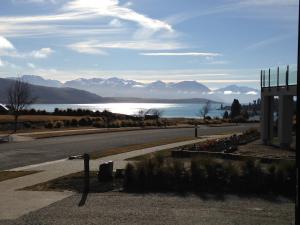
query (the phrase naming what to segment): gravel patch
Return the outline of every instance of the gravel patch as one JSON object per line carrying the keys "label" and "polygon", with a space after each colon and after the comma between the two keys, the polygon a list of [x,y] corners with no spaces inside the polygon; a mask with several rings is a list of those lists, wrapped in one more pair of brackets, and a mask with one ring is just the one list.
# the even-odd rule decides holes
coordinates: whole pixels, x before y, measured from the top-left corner
{"label": "gravel patch", "polygon": [[261,142],[261,140],[257,140],[255,141],[250,143],[246,145],[242,145],[238,146],[238,150],[234,153],[237,153],[243,155],[249,155],[259,157],[276,158],[291,159],[295,159],[295,151],[291,150],[287,150],[276,147],[263,145]]}
{"label": "gravel patch", "polygon": [[85,202],[82,206],[78,206],[82,196],[77,194],[61,201],[39,210],[28,214],[13,221],[0,221],[0,224],[7,225],[58,225],[65,224],[80,225],[85,224],[89,225],[110,224],[133,225],[137,224],[150,225],[157,225],[164,224],[169,225],[183,224],[187,225],[191,224],[212,225],[218,224],[233,225],[239,224],[248,225],[258,225],[262,224],[267,225],[287,225],[294,224],[294,202],[286,199],[278,199],[272,201],[256,198],[242,198],[235,196],[228,195],[221,199],[210,197],[205,198],[193,195],[184,196],[161,194],[148,194],[144,195],[120,193],[116,192],[109,192],[100,194],[89,194]]}

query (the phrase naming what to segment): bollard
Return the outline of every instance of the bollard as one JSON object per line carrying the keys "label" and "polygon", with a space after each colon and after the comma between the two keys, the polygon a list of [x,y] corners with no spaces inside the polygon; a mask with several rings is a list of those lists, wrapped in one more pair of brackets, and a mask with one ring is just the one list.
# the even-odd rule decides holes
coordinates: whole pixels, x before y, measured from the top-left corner
{"label": "bollard", "polygon": [[90,158],[89,154],[85,154],[83,155],[84,161],[84,192],[87,193],[89,192],[89,160]]}
{"label": "bollard", "polygon": [[109,181],[113,179],[113,162],[111,161],[110,161],[100,164],[98,174],[98,180],[101,181]]}
{"label": "bollard", "polygon": [[197,133],[198,129],[197,131],[198,127],[199,126],[195,125],[195,136],[197,139],[198,135]]}

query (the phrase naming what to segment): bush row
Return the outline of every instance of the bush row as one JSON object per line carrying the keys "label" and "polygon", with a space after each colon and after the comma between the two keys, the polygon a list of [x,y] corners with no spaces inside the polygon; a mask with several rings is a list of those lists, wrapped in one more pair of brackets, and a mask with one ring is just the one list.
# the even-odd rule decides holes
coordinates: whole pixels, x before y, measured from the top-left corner
{"label": "bush row", "polygon": [[167,126],[176,125],[176,123],[171,121],[158,119],[160,120],[146,120],[142,121],[128,120],[107,120],[100,117],[98,118],[94,118],[86,117],[86,118],[67,120],[60,121],[48,122],[45,124],[45,128],[54,128],[69,127],[88,126],[92,126],[98,128],[104,128],[108,127],[112,128],[127,127],[138,127],[159,126]]}
{"label": "bush row", "polygon": [[203,159],[196,159],[192,160],[189,167],[185,166],[182,161],[166,159],[159,157],[155,157],[133,164],[127,164],[124,177],[124,189],[129,192],[199,192],[224,193],[247,194],[265,194],[270,193],[293,197],[295,194],[296,176],[295,171],[295,163],[281,163],[266,165],[261,164],[257,161],[248,161],[239,163],[239,164],[228,161],[221,162],[211,158]]}
{"label": "bush row", "polygon": [[227,138],[225,138],[210,140],[204,141],[196,144],[190,145],[185,146],[180,148],[180,150],[191,151],[202,151],[223,152],[232,152],[236,150],[238,146],[239,145],[246,144],[259,138],[260,134],[258,130],[254,128],[250,128],[239,135],[233,135]]}

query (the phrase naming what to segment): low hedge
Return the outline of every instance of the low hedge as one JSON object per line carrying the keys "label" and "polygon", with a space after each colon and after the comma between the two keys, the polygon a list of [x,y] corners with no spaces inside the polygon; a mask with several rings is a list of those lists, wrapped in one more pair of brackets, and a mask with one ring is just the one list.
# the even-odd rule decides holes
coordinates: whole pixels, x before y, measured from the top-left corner
{"label": "low hedge", "polygon": [[208,158],[202,159],[195,159],[190,162],[190,166],[185,166],[183,162],[179,160],[165,159],[159,156],[158,157],[147,159],[134,164],[127,164],[124,175],[124,190],[130,192],[199,192],[246,194],[278,194],[291,197],[295,196],[296,175],[295,172],[295,163],[291,162],[274,163],[269,165],[259,163],[261,162],[249,160],[245,162],[236,163],[229,161],[219,161],[215,159]]}

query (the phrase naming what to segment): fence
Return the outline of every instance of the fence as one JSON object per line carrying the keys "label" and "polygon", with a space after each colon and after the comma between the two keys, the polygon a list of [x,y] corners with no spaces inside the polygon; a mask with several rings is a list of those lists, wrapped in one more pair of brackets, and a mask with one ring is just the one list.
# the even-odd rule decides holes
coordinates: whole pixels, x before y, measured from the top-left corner
{"label": "fence", "polygon": [[261,70],[261,75],[260,82],[261,88],[272,87],[287,87],[291,85],[296,85],[297,83],[297,65],[293,65],[289,66],[289,65],[285,67],[270,68],[266,70]]}

